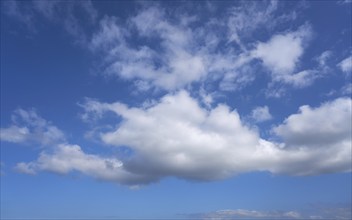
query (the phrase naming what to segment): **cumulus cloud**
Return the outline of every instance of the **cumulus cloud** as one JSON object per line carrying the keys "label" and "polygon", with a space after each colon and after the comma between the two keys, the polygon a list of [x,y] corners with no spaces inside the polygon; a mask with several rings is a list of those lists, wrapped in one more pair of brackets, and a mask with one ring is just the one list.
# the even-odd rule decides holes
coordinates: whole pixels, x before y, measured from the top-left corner
{"label": "cumulus cloud", "polygon": [[343,72],[347,74],[351,74],[352,68],[352,56],[348,57],[341,61],[338,65],[338,66]]}
{"label": "cumulus cloud", "polygon": [[245,126],[236,110],[231,110],[228,106],[221,104],[213,108],[202,108],[197,101],[184,91],[165,96],[158,102],[154,102],[150,105],[139,108],[129,107],[122,103],[101,103],[95,100],[89,100],[83,105],[85,109],[84,118],[88,120],[104,117],[105,112],[112,112],[121,118],[115,129],[110,131],[100,132],[101,139],[104,143],[118,147],[129,147],[133,153],[124,163],[124,169],[132,173],[142,174],[160,178],[167,176],[174,176],[187,179],[204,180],[213,180],[229,177],[239,173],[255,171],[268,171],[274,173],[284,173],[294,175],[308,175],[331,172],[340,172],[351,171],[350,163],[351,159],[351,125],[343,122],[351,120],[351,100],[347,98],[341,98],[324,104],[316,108],[302,106],[299,113],[290,116],[280,125],[274,128],[274,132],[283,139],[283,143],[274,143],[260,138],[258,132]]}
{"label": "cumulus cloud", "polygon": [[[305,70],[295,73],[301,57],[303,54],[308,41],[310,40],[312,32],[310,25],[306,24],[295,31],[282,34],[275,35],[267,42],[259,42],[256,47],[256,49],[252,51],[252,56],[261,60],[266,67],[270,70],[273,81],[282,82],[289,84],[295,87],[304,87],[309,85],[313,82],[316,77],[316,71],[310,70]],[[323,62],[322,58],[319,60]]]}
{"label": "cumulus cloud", "polygon": [[65,140],[65,136],[63,132],[51,123],[42,118],[33,110],[29,110],[17,109],[12,115],[12,123],[9,127],[0,129],[0,140],[15,143],[22,143],[26,144],[33,143],[38,143],[42,145],[50,145],[61,142]]}
{"label": "cumulus cloud", "polygon": [[[235,91],[243,88],[255,80],[255,74],[256,70],[251,63],[254,57],[247,48],[247,44],[251,44],[254,39],[247,39],[252,32],[263,26],[262,24],[272,20],[278,4],[275,0],[270,2],[256,3],[250,2],[243,5],[231,7],[225,12],[227,16],[221,17],[210,17],[205,19],[193,14],[189,14],[183,9],[182,14],[182,19],[171,10],[166,9],[157,4],[146,4],[137,10],[136,14],[128,17],[123,25],[116,17],[108,16],[101,20],[99,30],[93,34],[89,47],[93,52],[103,56],[103,74],[113,76],[133,81],[137,89],[144,91],[155,88],[171,91],[186,88],[195,83],[201,83],[205,81],[220,82],[219,89],[223,91]],[[307,33],[303,30],[307,25],[295,32],[287,35],[288,41],[293,38],[292,46],[286,57],[294,60],[280,63],[287,66],[287,62],[295,62],[303,51],[298,47],[303,47],[303,39]],[[269,22],[273,26],[280,21],[287,20],[288,17],[277,16],[275,22]],[[257,52],[258,56],[264,57],[260,46]],[[269,57],[266,62],[273,63]],[[132,38],[135,45],[130,44]],[[232,42],[236,42],[237,46],[233,46]],[[294,48],[293,55],[289,54]],[[283,56],[276,56],[277,60]],[[241,40],[246,37],[246,42]],[[277,46],[276,40],[273,46]],[[198,24],[195,29],[194,23]],[[178,7],[177,12],[181,11]]]}
{"label": "cumulus cloud", "polygon": [[[75,40],[89,50],[100,59],[96,68],[106,76],[112,76],[132,82],[139,93],[154,89],[172,91],[189,88],[194,84],[208,82],[215,83],[218,90],[225,91],[239,91],[255,81],[258,69],[254,64],[256,59],[260,59],[267,68],[271,70],[273,81],[290,84],[297,89],[311,85],[318,76],[318,72],[313,69],[297,70],[296,66],[299,62],[311,34],[311,25],[303,25],[295,31],[287,31],[273,36],[269,41],[256,43],[259,40],[254,38],[256,31],[273,31],[276,26],[286,22],[295,20],[297,16],[295,10],[288,14],[280,12],[281,3],[276,1],[248,2],[233,5],[223,12],[225,16],[220,16],[212,11],[211,3],[200,5],[197,10],[209,11],[207,18],[202,17],[201,13],[190,13],[187,9],[180,6],[171,9],[160,3],[137,4],[135,13],[131,13],[123,19],[113,16],[106,15],[97,22],[98,13],[91,1],[76,1],[72,2],[52,1],[30,1],[25,4],[19,4],[11,0],[5,6],[9,8],[7,14],[23,22],[34,24],[38,17],[62,25],[66,32],[73,36]],[[85,17],[84,22],[80,22],[79,16]]]}
{"label": "cumulus cloud", "polygon": [[[101,51],[105,53],[107,66],[104,72],[109,75],[116,75],[124,79],[139,80],[137,85],[146,85],[150,84],[154,86],[168,90],[176,89],[187,85],[195,81],[201,80],[205,75],[205,60],[199,53],[192,48],[195,46],[189,29],[184,27],[180,24],[172,24],[166,16],[164,10],[156,6],[143,9],[135,16],[130,17],[127,26],[122,27],[114,17],[107,17],[100,22],[100,31],[94,34],[91,43],[91,48],[95,51]],[[160,41],[160,48],[158,49],[147,43],[134,47],[127,43],[130,39],[131,35],[136,38],[145,38]],[[133,35],[133,31],[137,31],[138,35]],[[144,89],[149,87],[142,86]]]}
{"label": "cumulus cloud", "polygon": [[[316,108],[312,108],[306,105],[300,107],[299,113],[290,116],[280,125],[274,128],[273,131],[282,138],[288,151],[292,151],[292,149],[298,149],[296,157],[300,154],[301,158],[295,158],[302,163],[292,164],[291,171],[298,170],[302,168],[301,166],[307,166],[307,170],[297,172],[303,175],[307,175],[315,173],[327,173],[337,169],[341,171],[351,171],[351,153],[352,147],[351,138],[352,130],[351,119],[352,115],[351,108],[352,103],[350,98],[340,98],[331,102],[327,102]],[[317,159],[313,157],[325,158],[323,160]],[[304,160],[310,158],[311,163]],[[312,164],[317,167],[312,170]],[[284,168],[283,170],[278,172],[285,172]],[[291,157],[288,161],[292,159]]]}
{"label": "cumulus cloud", "polygon": [[146,177],[141,175],[133,174],[128,172],[123,169],[123,163],[119,160],[113,157],[107,158],[102,157],[92,154],[88,154],[82,151],[81,147],[77,145],[60,144],[54,148],[54,151],[50,152],[42,152],[37,160],[32,162],[26,163],[21,162],[16,165],[16,170],[20,172],[33,175],[40,171],[48,171],[61,174],[68,174],[74,171],[76,171],[88,176],[101,180],[117,182],[130,185],[144,183],[152,181],[150,176]]}
{"label": "cumulus cloud", "polygon": [[272,119],[272,115],[270,114],[268,106],[264,106],[260,107],[256,107],[256,108],[252,110],[251,114],[251,118],[252,118],[257,122],[261,122],[266,121]]}
{"label": "cumulus cloud", "polygon": [[[279,3],[275,1],[259,3],[248,2],[250,8],[240,4],[226,11],[225,16],[205,18],[185,13],[180,16],[157,4],[144,4],[131,15],[127,15],[125,20],[112,16],[104,16],[91,36],[83,34],[83,30],[73,14],[69,14],[64,22],[65,29],[74,36],[85,36],[87,46],[92,53],[102,58],[103,74],[131,81],[138,90],[161,89],[171,92],[159,100],[146,101],[141,107],[132,107],[120,102],[112,103],[104,103],[89,98],[82,106],[85,112],[81,116],[85,122],[97,121],[105,116],[107,112],[114,114],[117,120],[112,122],[112,127],[99,126],[92,130],[91,136],[98,136],[103,143],[120,148],[127,148],[131,153],[125,157],[108,157],[86,153],[77,145],[62,144],[65,140],[63,133],[49,122],[41,118],[33,111],[18,110],[11,126],[1,129],[1,140],[17,143],[32,142],[57,146],[51,151],[44,151],[37,160],[27,163],[18,163],[17,170],[25,173],[34,174],[43,170],[64,174],[76,171],[95,178],[119,182],[125,184],[148,183],[169,176],[197,180],[214,180],[229,177],[243,172],[264,171],[296,175],[308,175],[329,172],[351,171],[350,163],[351,139],[351,125],[345,122],[351,119],[350,99],[346,98],[337,99],[315,108],[302,106],[299,113],[291,115],[281,124],[272,129],[279,139],[278,143],[261,138],[258,131],[244,124],[238,112],[225,104],[215,105],[211,91],[207,91],[205,85],[199,93],[203,106],[186,91],[195,83],[201,85],[212,84],[213,88],[223,91],[235,91],[243,88],[255,80],[258,66],[268,68],[273,84],[288,84],[296,88],[301,88],[312,84],[319,74],[316,69],[302,69],[298,68],[312,33],[311,25],[305,24],[297,29],[276,33],[267,41],[259,42],[255,39],[249,37],[259,28],[275,17],[275,21],[271,24],[276,26]],[[29,4],[36,9],[30,13],[36,13],[49,19],[55,19],[60,2],[43,3],[34,1]],[[272,119],[267,105],[253,110],[251,117],[258,122]],[[93,23],[96,18],[91,2],[68,6],[68,11],[78,7],[88,16],[92,15],[89,20]],[[319,65],[324,66],[330,55],[327,51],[318,58]],[[12,10],[15,14],[22,10],[15,2]],[[279,96],[283,93],[283,86],[271,93]],[[339,65],[343,71],[349,68],[343,60]],[[295,18],[281,17],[283,20]]]}
{"label": "cumulus cloud", "polygon": [[264,65],[271,69],[274,73],[279,74],[288,74],[293,72],[300,58],[304,51],[304,44],[307,39],[311,34],[311,29],[309,25],[304,25],[298,30],[294,32],[289,32],[285,34],[281,34],[273,36],[269,41],[264,43],[262,42],[258,43],[256,50],[253,53],[254,56],[262,60]]}
{"label": "cumulus cloud", "polygon": [[[232,110],[225,104],[203,107],[185,91],[180,91],[166,96],[141,107],[129,107],[122,103],[102,103],[96,100],[88,99],[82,106],[85,110],[81,117],[86,121],[96,121],[103,117],[107,112],[111,112],[120,118],[114,129],[100,131],[98,135],[103,143],[120,148],[126,148],[130,153],[124,156],[118,155],[109,157],[84,153],[80,146],[65,144],[55,145],[54,150],[42,152],[36,161],[25,163],[19,163],[16,168],[20,172],[34,174],[40,171],[49,171],[62,174],[66,174],[76,171],[95,178],[130,185],[146,184],[168,176],[204,181],[227,178],[240,173],[259,171],[268,171],[275,174],[308,175],[336,172],[351,172],[351,123],[345,123],[351,121],[351,98],[341,98],[325,103],[318,107],[301,106],[299,112],[290,116],[280,125],[276,126],[273,130],[275,134],[282,138],[282,142],[275,143],[262,139],[256,130],[246,126],[236,110]],[[45,144],[61,140],[46,134],[46,128],[52,126],[33,112],[18,110],[17,114],[29,124],[25,133],[15,132],[16,136],[8,135],[13,128],[5,128],[2,133],[2,139],[19,143],[29,140],[34,140],[40,143]],[[259,115],[257,119],[263,119],[263,110]],[[19,117],[14,117],[15,122]]]}
{"label": "cumulus cloud", "polygon": [[283,124],[274,128],[275,133],[282,137],[288,146],[307,146],[312,147],[316,145],[321,148],[327,145],[334,144],[340,145],[344,142],[348,143],[351,139],[351,121],[352,117],[351,112],[351,99],[347,98],[340,98],[330,102],[325,103],[319,107],[315,108],[305,105],[300,107],[299,112],[288,117]]}

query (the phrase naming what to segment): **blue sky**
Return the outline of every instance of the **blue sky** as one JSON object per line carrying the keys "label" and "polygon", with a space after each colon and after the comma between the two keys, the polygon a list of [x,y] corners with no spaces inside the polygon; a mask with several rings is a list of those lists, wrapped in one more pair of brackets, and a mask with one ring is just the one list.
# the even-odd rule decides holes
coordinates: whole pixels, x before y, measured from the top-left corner
{"label": "blue sky", "polygon": [[322,218],[351,219],[351,164],[352,160],[351,125],[352,60],[351,51],[351,1],[168,1],[164,2],[86,1],[1,1],[1,218],[139,218],[226,219],[250,218],[261,219],[317,219]]}

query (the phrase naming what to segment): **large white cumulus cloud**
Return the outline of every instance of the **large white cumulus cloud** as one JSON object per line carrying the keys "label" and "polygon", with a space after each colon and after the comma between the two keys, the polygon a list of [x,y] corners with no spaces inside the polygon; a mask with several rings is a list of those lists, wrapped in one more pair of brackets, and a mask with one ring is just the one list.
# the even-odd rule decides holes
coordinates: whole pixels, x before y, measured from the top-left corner
{"label": "large white cumulus cloud", "polygon": [[160,101],[148,107],[130,107],[121,103],[102,103],[95,100],[89,100],[83,105],[85,112],[82,116],[86,121],[100,119],[107,112],[112,112],[122,119],[113,130],[98,133],[104,143],[117,147],[129,147],[132,153],[127,157],[119,158],[115,157],[107,158],[101,156],[84,153],[80,147],[75,145],[59,145],[57,150],[43,153],[37,160],[29,163],[20,163],[17,168],[23,172],[34,173],[43,170],[61,173],[68,173],[72,171],[77,171],[95,178],[118,182],[124,184],[142,184],[152,182],[167,176],[175,176],[180,178],[198,180],[213,180],[225,178],[241,173],[256,171],[268,171],[275,174],[306,175],[325,173],[351,171],[351,98],[340,98],[315,108],[302,106],[299,112],[288,117],[282,124],[272,129],[283,140],[280,144],[261,139],[256,130],[244,125],[237,111],[230,109],[225,103],[211,109],[202,108],[185,90],[164,96]]}
{"label": "large white cumulus cloud", "polygon": [[275,128],[274,131],[284,139],[285,143],[289,146],[318,147],[320,148],[328,146],[332,144],[341,144],[345,142],[348,143],[351,139],[351,122],[352,118],[351,111],[351,100],[348,98],[340,98],[330,102],[325,103],[317,108],[312,108],[307,105],[301,106],[298,113],[290,116],[285,120],[283,124]]}

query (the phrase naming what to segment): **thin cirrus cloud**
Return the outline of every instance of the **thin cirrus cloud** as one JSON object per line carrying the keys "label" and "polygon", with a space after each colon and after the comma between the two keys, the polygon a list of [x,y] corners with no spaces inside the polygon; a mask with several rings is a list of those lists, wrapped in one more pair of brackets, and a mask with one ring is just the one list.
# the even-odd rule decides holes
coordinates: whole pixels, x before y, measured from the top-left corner
{"label": "thin cirrus cloud", "polygon": [[185,90],[171,95],[166,95],[158,102],[151,106],[138,108],[119,103],[101,103],[95,100],[86,100],[84,120],[97,119],[104,117],[105,112],[112,112],[121,117],[121,121],[114,130],[98,133],[103,143],[117,147],[128,146],[133,153],[125,158],[106,158],[96,155],[87,154],[77,145],[59,145],[55,151],[42,153],[36,161],[18,164],[17,168],[23,172],[32,174],[43,170],[66,174],[72,171],[77,171],[92,177],[129,185],[136,185],[149,183],[167,176],[175,176],[181,178],[205,181],[228,178],[240,173],[256,171],[268,171],[275,174],[306,175],[351,171],[350,161],[351,157],[351,125],[347,123],[341,127],[334,126],[347,118],[351,119],[351,98],[341,98],[314,108],[302,106],[297,114],[291,115],[280,125],[274,128],[274,132],[283,139],[283,143],[275,143],[262,139],[255,130],[245,126],[236,110],[231,110],[227,105],[222,104],[210,109],[203,108]]}
{"label": "thin cirrus cloud", "polygon": [[44,18],[48,21],[61,26],[69,35],[73,36],[75,42],[83,45],[87,44],[88,37],[83,24],[77,17],[82,15],[87,23],[86,26],[90,26],[95,24],[98,14],[91,1],[84,1],[80,0],[76,1],[60,1],[54,0],[48,1],[34,0],[25,2],[15,1],[4,1],[2,4],[5,14],[24,24],[32,34],[38,32],[36,24],[39,20]]}

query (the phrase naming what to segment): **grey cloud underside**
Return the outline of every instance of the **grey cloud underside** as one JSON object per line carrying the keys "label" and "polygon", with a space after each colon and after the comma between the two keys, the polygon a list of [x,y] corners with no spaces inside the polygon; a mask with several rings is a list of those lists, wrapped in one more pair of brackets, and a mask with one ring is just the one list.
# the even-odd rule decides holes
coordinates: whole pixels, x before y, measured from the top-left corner
{"label": "grey cloud underside", "polygon": [[221,104],[214,108],[208,109],[203,108],[185,90],[174,94],[165,96],[159,101],[148,107],[135,108],[127,106],[121,103],[101,103],[95,100],[88,100],[83,106],[86,112],[81,116],[87,120],[98,120],[103,117],[106,112],[112,112],[121,117],[121,121],[114,130],[99,133],[102,142],[116,147],[127,146],[134,152],[128,157],[118,159],[113,157],[109,158],[84,153],[79,146],[66,144],[57,146],[55,151],[45,152],[35,161],[28,163],[20,163],[17,167],[19,171],[32,174],[44,170],[60,173],[69,173],[75,170],[92,177],[129,185],[146,184],[160,179],[167,176],[173,176],[185,179],[204,181],[223,179],[242,173],[257,171],[267,171],[275,174],[308,175],[351,171],[351,124],[346,122],[351,122],[351,98],[340,98],[315,108],[302,106],[297,114],[290,116],[280,125],[272,130],[284,141],[280,143],[270,142],[259,137],[257,131],[246,126],[242,122],[236,110],[231,110],[227,105]]}

